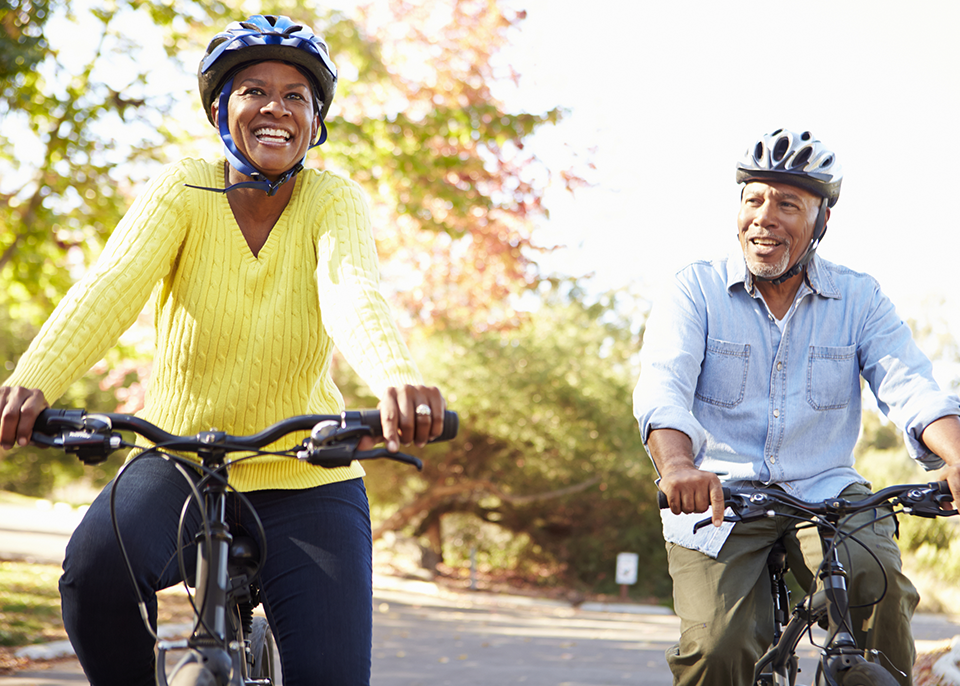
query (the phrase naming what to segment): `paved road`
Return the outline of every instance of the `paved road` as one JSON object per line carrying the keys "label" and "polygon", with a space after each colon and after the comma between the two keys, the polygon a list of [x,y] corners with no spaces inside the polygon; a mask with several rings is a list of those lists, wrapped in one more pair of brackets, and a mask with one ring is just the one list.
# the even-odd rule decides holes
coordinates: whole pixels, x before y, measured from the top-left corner
{"label": "paved road", "polygon": [[[676,639],[678,619],[655,608],[633,607],[634,613],[608,611],[626,609],[615,605],[603,612],[600,608],[575,609],[562,603],[482,594],[452,594],[429,584],[412,584],[380,577],[375,596],[372,686],[490,686],[504,684],[524,684],[528,686],[590,686],[627,684],[645,686],[669,684],[671,680],[663,658],[663,650]],[[0,677],[1,686],[64,686],[88,684],[75,661],[56,662],[47,670],[20,673],[11,677]],[[920,615],[914,624],[923,649],[926,642],[960,633],[958,626],[938,616]],[[809,649],[804,658],[804,674],[812,677],[813,653]]]}
{"label": "paved road", "polygon": [[[659,608],[618,605],[584,605],[575,609],[567,603],[475,592],[451,592],[429,583],[377,576],[375,583],[373,666],[372,686],[414,686],[427,685],[488,686],[504,684],[524,684],[530,686],[594,686],[616,684],[655,686],[672,682],[662,652],[677,639],[678,619]],[[39,561],[49,554],[59,562],[68,531],[50,531],[54,516],[34,513],[13,525],[9,508],[0,503],[0,559],[7,545],[30,547],[30,540],[40,545],[29,555]],[[54,662],[49,668],[0,678],[0,686],[65,686],[88,683],[74,660]],[[960,633],[960,624],[940,615],[917,615],[913,626],[920,651]],[[812,680],[813,649],[808,650],[800,663]],[[34,531],[33,535],[13,535],[26,521]]]}
{"label": "paved road", "polygon": [[[429,583],[380,577],[376,579],[372,684],[376,686],[403,686],[457,684],[462,686],[518,683],[534,685],[661,684],[670,682],[662,652],[677,634],[677,619],[660,608],[617,606],[575,609],[567,603],[481,593],[452,593]],[[59,563],[69,534],[79,517],[79,512],[43,503],[25,508],[25,502],[9,502],[0,502],[0,559],[23,559]],[[1,686],[61,686],[87,683],[76,661],[54,661],[47,669],[0,678]]]}
{"label": "paved road", "polygon": [[[445,593],[431,584],[421,584],[422,588],[412,588],[408,582],[379,578],[375,598],[372,686],[407,686],[456,684],[462,686],[506,684],[590,686],[602,684],[665,684],[671,681],[663,660],[663,651],[677,631],[677,619],[655,607],[642,614],[575,609],[566,604],[515,597]],[[63,686],[87,683],[74,660],[54,663],[49,669],[20,673],[11,677],[0,677],[2,686]]]}
{"label": "paved road", "polygon": [[589,686],[604,684],[668,684],[671,680],[662,654],[678,633],[678,619],[658,608],[614,606],[610,610],[573,608],[569,604],[511,598],[495,598],[464,594],[452,597],[438,597],[418,602],[407,593],[381,589],[375,592],[373,686],[474,685],[511,684]]}
{"label": "paved road", "polygon": [[62,561],[66,544],[70,535],[82,517],[83,511],[66,505],[18,497],[11,494],[0,494],[0,559],[25,560],[58,564]]}

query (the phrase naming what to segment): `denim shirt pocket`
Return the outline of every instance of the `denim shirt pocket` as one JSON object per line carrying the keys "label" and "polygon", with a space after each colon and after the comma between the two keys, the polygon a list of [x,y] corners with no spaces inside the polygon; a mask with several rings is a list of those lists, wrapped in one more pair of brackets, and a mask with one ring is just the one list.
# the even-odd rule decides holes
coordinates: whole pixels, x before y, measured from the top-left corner
{"label": "denim shirt pocket", "polygon": [[856,351],[856,344],[848,346],[810,346],[807,374],[807,401],[815,410],[822,411],[846,408],[851,399],[851,379],[855,379],[858,374]]}
{"label": "denim shirt pocket", "polygon": [[750,344],[734,343],[708,337],[700,374],[695,394],[696,398],[702,402],[721,407],[730,408],[737,406],[743,400],[746,386],[750,352]]}

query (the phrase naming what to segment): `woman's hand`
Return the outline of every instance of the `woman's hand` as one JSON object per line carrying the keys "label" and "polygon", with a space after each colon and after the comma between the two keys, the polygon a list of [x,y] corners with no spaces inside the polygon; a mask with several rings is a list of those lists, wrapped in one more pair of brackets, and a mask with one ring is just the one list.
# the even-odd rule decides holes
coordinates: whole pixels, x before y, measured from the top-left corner
{"label": "woman's hand", "polygon": [[0,450],[5,451],[10,449],[16,445],[23,446],[27,445],[30,440],[34,424],[40,412],[49,406],[42,392],[37,389],[29,389],[21,387],[0,387]]}
{"label": "woman's hand", "polygon": [[413,443],[420,447],[424,446],[429,440],[442,434],[446,406],[441,392],[435,387],[405,385],[401,387],[391,387],[387,389],[378,406],[381,415],[382,429],[387,451],[398,452],[400,444],[407,445]]}

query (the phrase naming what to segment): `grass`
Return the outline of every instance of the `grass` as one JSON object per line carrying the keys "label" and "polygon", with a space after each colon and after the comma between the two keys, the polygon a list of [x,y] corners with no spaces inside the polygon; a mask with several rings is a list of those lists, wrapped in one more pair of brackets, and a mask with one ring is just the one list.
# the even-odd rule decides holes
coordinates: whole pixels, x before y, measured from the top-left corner
{"label": "grass", "polygon": [[61,571],[59,566],[4,561],[0,561],[0,646],[12,647],[57,640],[65,638],[60,611],[60,600],[57,584]]}
{"label": "grass", "polygon": [[[60,566],[20,562],[0,561],[0,648],[12,648],[58,640],[66,639],[61,616],[58,582],[61,571]],[[161,624],[180,624],[192,621],[193,613],[181,585],[158,593],[159,614],[158,619]]]}

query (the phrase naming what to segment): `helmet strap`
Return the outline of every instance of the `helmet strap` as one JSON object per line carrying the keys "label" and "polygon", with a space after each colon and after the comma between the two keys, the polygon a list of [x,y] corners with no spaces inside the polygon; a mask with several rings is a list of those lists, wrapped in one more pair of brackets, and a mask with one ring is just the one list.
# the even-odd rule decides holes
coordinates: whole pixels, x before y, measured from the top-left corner
{"label": "helmet strap", "polygon": [[[229,130],[229,119],[227,115],[229,98],[232,91],[233,77],[231,76],[224,84],[218,100],[218,128],[220,136],[224,144],[224,153],[227,160],[232,167],[243,175],[250,177],[252,181],[239,182],[222,189],[197,186],[186,184],[187,187],[221,193],[226,193],[232,190],[243,188],[258,188],[262,190],[269,196],[275,195],[281,186],[302,171],[306,155],[296,165],[279,176],[277,180],[272,182],[267,178],[249,162],[237,147]],[[320,123],[320,135],[317,141],[311,144],[310,149],[323,143],[327,138],[327,130],[321,118]]]}
{"label": "helmet strap", "polygon": [[826,231],[826,218],[828,203],[828,199],[824,196],[821,203],[813,234],[814,235],[804,255],[789,269],[779,276],[771,279],[754,275],[755,279],[766,281],[777,286],[800,273],[813,258],[819,245]]}

